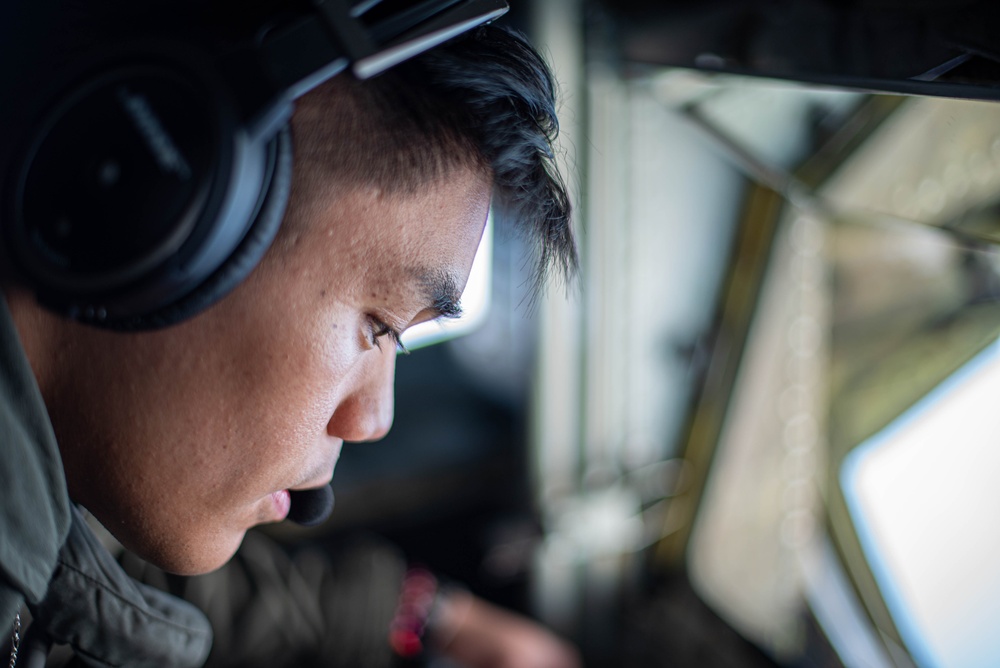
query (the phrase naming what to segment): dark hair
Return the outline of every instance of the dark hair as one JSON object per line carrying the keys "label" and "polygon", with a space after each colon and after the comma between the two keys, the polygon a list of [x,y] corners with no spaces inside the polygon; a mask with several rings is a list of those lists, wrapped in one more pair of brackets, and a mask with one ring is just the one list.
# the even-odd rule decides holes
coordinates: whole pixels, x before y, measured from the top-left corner
{"label": "dark hair", "polygon": [[537,252],[533,286],[539,290],[554,268],[568,280],[577,270],[577,257],[570,222],[570,203],[563,180],[555,167],[553,143],[558,132],[553,76],[544,61],[521,33],[490,24],[402,64],[377,77],[360,83],[340,76],[303,98],[293,123],[298,174],[311,184],[330,178],[346,184],[370,183],[390,191],[411,191],[459,166],[480,169],[493,178],[493,214],[524,234]]}
{"label": "dark hair", "polygon": [[[570,222],[570,202],[562,179],[555,166],[553,144],[558,132],[554,79],[546,63],[522,34],[494,23],[476,29],[366,81],[356,81],[343,73],[298,100],[292,128],[295,136],[295,172],[292,189],[293,198],[336,184],[374,184],[388,191],[413,190],[457,167],[479,168],[493,177],[493,212],[501,224],[520,231],[535,250],[534,288],[541,289],[553,268],[568,280],[577,270],[577,257]],[[171,20],[181,26],[190,16],[177,10],[178,4],[204,7],[198,0],[67,0],[59,13],[63,57],[71,59],[76,50],[130,33],[134,25],[155,25],[164,30]],[[221,30],[253,11],[270,12],[272,3],[249,0],[216,0],[213,28]]]}

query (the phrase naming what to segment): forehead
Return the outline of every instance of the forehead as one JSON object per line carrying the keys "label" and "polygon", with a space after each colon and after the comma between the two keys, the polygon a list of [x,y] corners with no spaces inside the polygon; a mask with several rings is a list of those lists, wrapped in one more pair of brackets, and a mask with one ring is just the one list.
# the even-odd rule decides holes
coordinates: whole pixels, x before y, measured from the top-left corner
{"label": "forehead", "polygon": [[[369,254],[374,250],[380,251],[377,256],[405,263],[436,255],[445,255],[468,246],[469,242],[478,244],[489,207],[489,184],[485,178],[472,172],[462,170],[455,173],[452,178],[431,183],[415,192],[395,193],[375,187],[355,188],[342,196],[334,198],[319,224],[329,237],[348,244],[356,255]],[[413,269],[423,269],[418,262]],[[360,259],[379,259],[374,256]]]}
{"label": "forehead", "polygon": [[316,245],[317,254],[325,255],[328,262],[348,265],[353,271],[369,274],[384,275],[385,281],[394,282],[406,278],[416,283],[440,285],[448,280],[464,282],[482,233],[489,207],[491,183],[485,176],[471,170],[461,169],[416,191],[410,192],[395,192],[375,187],[353,187],[343,192],[329,192],[312,211],[302,242]]}

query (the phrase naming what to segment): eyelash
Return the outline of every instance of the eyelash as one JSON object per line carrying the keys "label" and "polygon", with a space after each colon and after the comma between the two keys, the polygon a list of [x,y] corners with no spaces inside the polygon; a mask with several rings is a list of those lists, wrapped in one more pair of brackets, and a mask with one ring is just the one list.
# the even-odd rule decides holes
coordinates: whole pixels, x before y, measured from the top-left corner
{"label": "eyelash", "polygon": [[371,343],[381,350],[381,344],[380,339],[387,336],[392,340],[397,351],[404,354],[410,353],[401,342],[401,333],[397,331],[379,319],[373,316],[368,316],[372,326],[371,331]]}

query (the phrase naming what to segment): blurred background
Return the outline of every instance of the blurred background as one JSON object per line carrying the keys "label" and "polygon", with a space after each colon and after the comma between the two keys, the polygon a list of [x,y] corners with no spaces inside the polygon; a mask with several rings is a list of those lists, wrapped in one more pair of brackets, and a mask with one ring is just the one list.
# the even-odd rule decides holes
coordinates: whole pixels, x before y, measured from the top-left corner
{"label": "blurred background", "polygon": [[578,285],[552,285],[544,299],[531,303],[521,239],[497,226],[480,252],[482,280],[466,299],[472,321],[398,361],[396,425],[385,442],[345,447],[334,482],[338,506],[325,532],[377,531],[408,554],[489,599],[541,620],[577,642],[588,666],[1000,666],[1000,408],[1000,142],[998,9],[977,2],[677,2],[519,1],[507,20],[527,31],[552,61],[561,86],[562,168],[570,175],[583,268]]}

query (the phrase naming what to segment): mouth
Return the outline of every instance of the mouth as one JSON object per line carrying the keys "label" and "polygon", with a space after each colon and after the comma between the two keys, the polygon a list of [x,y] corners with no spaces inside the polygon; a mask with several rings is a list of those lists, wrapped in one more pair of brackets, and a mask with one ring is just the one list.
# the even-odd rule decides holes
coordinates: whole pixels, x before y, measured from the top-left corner
{"label": "mouth", "polygon": [[279,490],[270,495],[272,506],[271,511],[272,521],[279,522],[283,520],[288,516],[291,509],[291,495],[289,490]]}
{"label": "mouth", "polygon": [[332,460],[320,463],[305,471],[299,479],[286,488],[273,492],[269,496],[268,521],[278,522],[287,519],[300,524],[319,523],[329,515],[333,505],[331,483],[341,447],[338,446]]}

